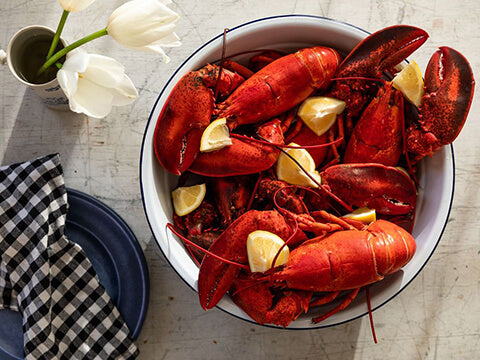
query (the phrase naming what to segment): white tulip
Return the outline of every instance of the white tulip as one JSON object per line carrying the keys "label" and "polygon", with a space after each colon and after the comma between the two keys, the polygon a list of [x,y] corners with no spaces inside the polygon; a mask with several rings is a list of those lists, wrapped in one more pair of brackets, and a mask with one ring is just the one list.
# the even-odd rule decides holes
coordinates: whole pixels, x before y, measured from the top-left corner
{"label": "white tulip", "polygon": [[173,47],[181,45],[179,38],[173,31],[176,25],[175,24],[179,17],[177,13],[167,7],[172,2],[169,0],[133,0],[124,4],[115,10],[111,15],[108,21],[107,30],[109,35],[113,37],[117,42],[126,47],[137,50],[158,53],[162,55],[164,61],[168,63],[169,59],[161,47]]}
{"label": "white tulip", "polygon": [[70,12],[76,12],[81,11],[87,7],[96,0],[58,0],[58,1],[64,10]]}
{"label": "white tulip", "polygon": [[2,49],[0,49],[0,64],[2,65],[6,63],[7,56],[6,52]]}
{"label": "white tulip", "polygon": [[123,65],[112,58],[94,54],[89,54],[82,50],[78,49],[69,53],[65,62],[62,67],[57,73],[57,78],[62,89],[69,100],[71,110],[78,113],[83,113],[89,116],[97,118],[102,118],[108,115],[111,110],[112,106],[120,106],[129,104],[138,98],[138,92],[129,77],[125,74]]}

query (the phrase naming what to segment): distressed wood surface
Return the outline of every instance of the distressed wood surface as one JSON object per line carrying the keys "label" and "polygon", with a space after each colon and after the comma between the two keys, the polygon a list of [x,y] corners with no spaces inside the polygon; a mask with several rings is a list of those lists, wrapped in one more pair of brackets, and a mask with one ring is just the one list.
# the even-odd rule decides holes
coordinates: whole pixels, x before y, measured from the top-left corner
{"label": "distressed wood surface", "polygon": [[[401,294],[374,313],[379,344],[373,344],[367,317],[333,328],[311,331],[283,331],[252,325],[234,318],[218,310],[204,312],[199,306],[197,296],[171,269],[156,245],[148,227],[142,206],[139,183],[139,163],[141,142],[147,119],[160,90],[174,71],[189,54],[227,27],[232,27],[256,18],[280,14],[312,14],[341,20],[371,31],[398,23],[416,25],[428,31],[431,38],[414,57],[423,70],[434,48],[444,44],[454,47],[468,57],[477,75],[480,64],[480,3],[476,0],[388,0],[298,0],[294,1],[240,0],[233,1],[211,0],[174,0],[171,7],[181,15],[177,32],[182,39],[182,47],[168,50],[172,62],[165,64],[156,55],[140,53],[121,48],[112,39],[102,38],[86,46],[89,51],[111,56],[122,62],[139,91],[140,97],[132,106],[115,108],[107,118],[98,120],[67,112],[54,112],[43,106],[35,94],[18,83],[5,66],[0,66],[0,164],[7,164],[54,152],[61,153],[67,186],[86,192],[105,202],[123,217],[133,230],[142,246],[148,262],[151,279],[151,297],[146,321],[137,342],[141,351],[140,359],[328,359],[332,360],[393,359],[475,359],[480,349],[480,256],[479,187],[480,149],[478,134],[480,130],[478,96],[474,101],[468,121],[454,145],[456,165],[456,190],[449,223],[436,251],[421,273]],[[0,8],[0,48],[6,49],[9,38],[21,27],[32,24],[42,24],[55,28],[62,12],[55,0],[1,0]],[[84,12],[71,14],[63,35],[69,41],[104,27],[109,13],[124,1],[120,0],[102,1],[93,4]]]}

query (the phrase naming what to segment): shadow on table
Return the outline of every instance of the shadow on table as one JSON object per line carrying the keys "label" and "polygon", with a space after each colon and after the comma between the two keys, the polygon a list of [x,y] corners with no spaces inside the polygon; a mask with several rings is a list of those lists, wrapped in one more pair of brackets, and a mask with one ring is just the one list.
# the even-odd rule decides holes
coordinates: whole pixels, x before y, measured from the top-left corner
{"label": "shadow on table", "polygon": [[60,111],[52,110],[46,107],[38,96],[30,89],[26,89],[18,111],[16,119],[0,164],[7,165],[13,163],[21,162],[53,153],[60,153],[62,159],[62,163],[67,163],[75,146],[81,145],[81,133],[86,127],[87,117],[84,115],[76,114],[70,111]]}
{"label": "shadow on table", "polygon": [[149,309],[142,331],[137,342],[140,348],[142,360],[159,359],[201,359],[205,358],[220,359],[242,358],[243,360],[256,359],[310,359],[353,360],[360,343],[373,341],[365,326],[366,317],[333,327],[311,330],[288,330],[265,327],[238,319],[218,309],[213,309],[206,312],[200,308],[197,293],[187,286],[168,264],[152,237],[144,251],[149,266],[151,281],[151,291]]}

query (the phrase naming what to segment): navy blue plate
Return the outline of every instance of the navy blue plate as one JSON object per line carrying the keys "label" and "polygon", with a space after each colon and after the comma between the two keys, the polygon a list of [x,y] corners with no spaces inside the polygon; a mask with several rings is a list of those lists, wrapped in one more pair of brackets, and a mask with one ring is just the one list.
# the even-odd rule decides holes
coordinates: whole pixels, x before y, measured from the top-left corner
{"label": "navy blue plate", "polygon": [[[106,289],[127,324],[131,334],[134,339],[138,337],[147,311],[149,294],[149,279],[147,265],[142,251],[134,235],[127,225],[114,211],[104,204],[91,196],[76,190],[68,189],[68,201],[71,206],[67,217],[66,230],[67,237],[81,246],[92,264],[102,284]],[[23,342],[22,319],[18,312],[6,310],[0,310],[0,360],[23,359]]]}

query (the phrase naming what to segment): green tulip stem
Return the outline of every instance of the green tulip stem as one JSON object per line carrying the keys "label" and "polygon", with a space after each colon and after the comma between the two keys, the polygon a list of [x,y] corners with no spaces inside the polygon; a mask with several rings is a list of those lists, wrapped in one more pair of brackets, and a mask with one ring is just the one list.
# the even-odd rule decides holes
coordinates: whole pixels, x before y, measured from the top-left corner
{"label": "green tulip stem", "polygon": [[69,52],[74,49],[86,43],[95,39],[103,36],[108,35],[107,28],[101,30],[93,33],[67,46],[61,50],[56,53],[45,62],[39,70],[37,74],[38,75],[42,74],[45,70],[55,63]]}
{"label": "green tulip stem", "polygon": [[66,21],[69,14],[69,11],[64,10],[53,39],[47,56],[47,60],[52,56],[56,48],[62,32]]}

